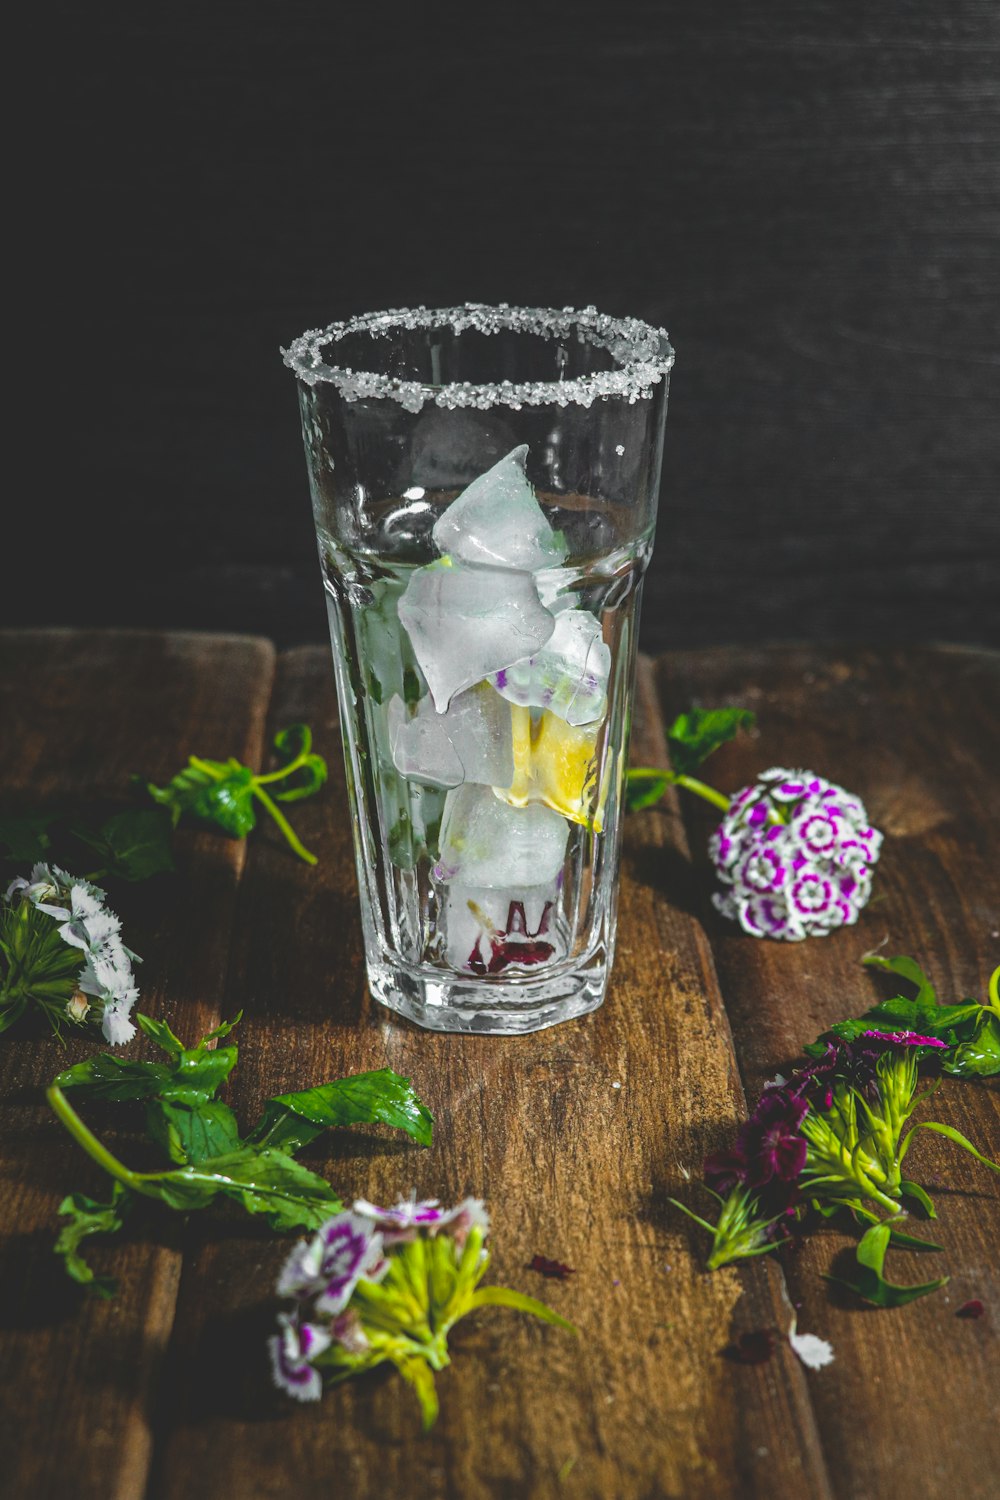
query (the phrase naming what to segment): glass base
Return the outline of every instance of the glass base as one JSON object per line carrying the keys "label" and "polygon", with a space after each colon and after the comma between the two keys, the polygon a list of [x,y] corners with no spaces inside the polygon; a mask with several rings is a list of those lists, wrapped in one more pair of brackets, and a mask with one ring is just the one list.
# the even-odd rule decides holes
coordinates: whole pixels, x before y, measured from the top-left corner
{"label": "glass base", "polygon": [[436,977],[432,971],[368,965],[369,989],[376,1000],[424,1028],[444,1032],[510,1035],[531,1033],[584,1015],[598,1008],[604,999],[610,968],[605,953],[584,968],[536,979],[492,981],[476,978]]}

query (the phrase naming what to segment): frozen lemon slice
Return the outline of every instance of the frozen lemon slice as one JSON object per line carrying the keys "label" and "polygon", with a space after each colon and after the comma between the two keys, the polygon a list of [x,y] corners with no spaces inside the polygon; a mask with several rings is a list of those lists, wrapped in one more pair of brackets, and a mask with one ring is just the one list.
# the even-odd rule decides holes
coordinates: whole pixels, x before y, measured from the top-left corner
{"label": "frozen lemon slice", "polygon": [[531,803],[542,803],[569,819],[601,831],[605,787],[597,798],[597,747],[600,725],[574,726],[547,710],[533,717],[529,708],[512,704],[512,743],[514,774],[510,788],[493,788],[497,796],[514,807],[524,807]]}

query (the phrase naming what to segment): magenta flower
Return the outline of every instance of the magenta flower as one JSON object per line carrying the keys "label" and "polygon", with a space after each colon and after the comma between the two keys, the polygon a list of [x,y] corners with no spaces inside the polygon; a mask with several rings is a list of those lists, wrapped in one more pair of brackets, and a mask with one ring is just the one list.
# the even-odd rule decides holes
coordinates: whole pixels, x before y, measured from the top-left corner
{"label": "magenta flower", "polygon": [[787,1088],[770,1088],[765,1090],[750,1120],[740,1129],[733,1151],[712,1153],[704,1162],[704,1174],[709,1186],[722,1196],[740,1184],[755,1190],[775,1185],[776,1196],[786,1196],[781,1189],[797,1182],[806,1163],[807,1141],[799,1130],[809,1108],[808,1102],[795,1091]]}
{"label": "magenta flower", "polygon": [[735,920],[751,935],[796,941],[854,923],[870,896],[872,871],[880,851],[882,835],[869,825],[863,803],[842,788],[809,772],[791,772],[774,767],[731,798],[727,814],[710,840],[709,851],[719,877],[728,889],[712,897],[720,913]]}
{"label": "magenta flower", "polygon": [[897,1032],[886,1032],[878,1030],[867,1030],[861,1034],[862,1039],[868,1039],[901,1046],[912,1046],[929,1047],[941,1050],[948,1050],[948,1043],[939,1038],[927,1036],[908,1030]]}

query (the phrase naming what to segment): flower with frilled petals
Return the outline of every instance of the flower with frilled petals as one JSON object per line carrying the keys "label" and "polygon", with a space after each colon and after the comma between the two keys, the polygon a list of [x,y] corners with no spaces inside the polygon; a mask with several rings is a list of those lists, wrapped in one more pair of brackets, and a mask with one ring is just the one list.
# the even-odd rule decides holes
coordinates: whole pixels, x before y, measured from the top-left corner
{"label": "flower with frilled petals", "polygon": [[463,1243],[471,1228],[478,1227],[485,1237],[489,1229],[489,1218],[483,1200],[469,1197],[451,1209],[443,1209],[437,1199],[417,1201],[415,1197],[398,1201],[392,1208],[384,1208],[364,1200],[355,1200],[353,1207],[355,1213],[369,1219],[381,1231],[385,1245],[410,1242],[420,1234],[431,1237],[446,1229],[459,1243]]}
{"label": "flower with frilled petals", "polygon": [[314,1298],[317,1312],[333,1316],[341,1312],[347,1305],[358,1282],[362,1280],[378,1282],[385,1276],[389,1265],[383,1254],[383,1236],[369,1221],[356,1213],[342,1212],[324,1223],[311,1240],[301,1241],[291,1252],[280,1275],[278,1285],[279,1295]]}
{"label": "flower with frilled petals", "polygon": [[62,1020],[100,1022],[105,1038],[113,1045],[122,1045],[137,1033],[130,1016],[139,993],[133,981],[132,964],[138,958],[121,943],[121,919],[107,907],[104,891],[54,865],[35,864],[29,880],[19,878],[10,883],[0,904],[0,1014],[9,1006],[19,1013],[32,1001],[47,1013],[57,1032]]}
{"label": "flower with frilled petals", "polygon": [[300,1323],[294,1315],[278,1313],[279,1332],[267,1341],[274,1383],[294,1399],[305,1402],[319,1400],[322,1393],[322,1375],[310,1362],[331,1346],[332,1334],[318,1324]]}
{"label": "flower with frilled petals", "polygon": [[753,935],[795,941],[855,923],[871,892],[872,869],[879,855],[883,835],[869,825],[865,809],[859,798],[811,772],[793,772],[773,767],[731,798],[727,814],[710,839],[709,851],[718,875],[727,889],[712,896],[717,909]]}
{"label": "flower with frilled petals", "polygon": [[[296,1298],[294,1313],[281,1315],[278,1334],[269,1342],[275,1382],[300,1399],[315,1399],[322,1370],[336,1381],[391,1362],[414,1389],[421,1407],[425,1429],[435,1421],[438,1407],[433,1375],[451,1362],[446,1338],[455,1322],[481,1306],[509,1306],[570,1330],[571,1326],[544,1305],[519,1292],[499,1287],[477,1289],[490,1261],[483,1244],[489,1223],[482,1200],[468,1198],[452,1209],[442,1209],[437,1199],[418,1202],[414,1197],[386,1209],[358,1199],[352,1212],[344,1212],[327,1221],[311,1241],[302,1241],[289,1256],[278,1283],[279,1294]],[[319,1326],[327,1341],[312,1352],[302,1350],[301,1330]]]}

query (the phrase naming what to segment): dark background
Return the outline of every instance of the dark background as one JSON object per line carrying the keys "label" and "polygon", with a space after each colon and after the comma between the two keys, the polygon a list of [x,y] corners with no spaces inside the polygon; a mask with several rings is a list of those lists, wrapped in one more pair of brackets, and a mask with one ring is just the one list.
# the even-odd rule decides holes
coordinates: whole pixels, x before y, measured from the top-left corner
{"label": "dark background", "polygon": [[667,325],[676,347],[658,543],[643,621],[646,648],[769,638],[1000,641],[1000,380],[1000,9],[994,0],[874,4],[850,0],[465,8],[461,11],[289,1],[256,8],[239,4],[50,6],[28,75],[35,112],[22,137],[35,190],[25,302],[48,367],[30,391],[38,429],[31,487],[15,501],[30,543],[6,554],[2,623],[140,624],[259,631],[286,642],[322,637],[325,627],[291,377],[277,349],[304,328],[370,308],[468,300],[585,305]]}

